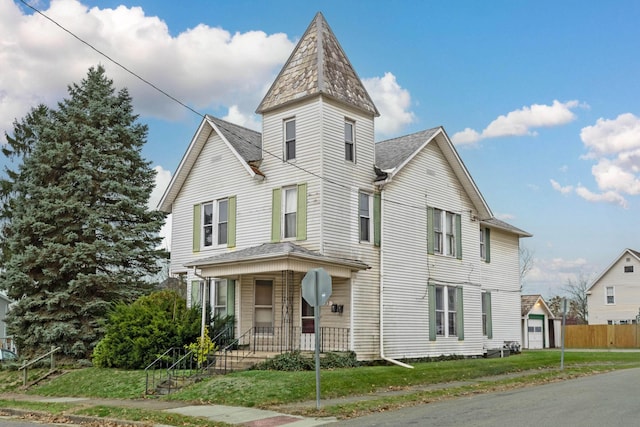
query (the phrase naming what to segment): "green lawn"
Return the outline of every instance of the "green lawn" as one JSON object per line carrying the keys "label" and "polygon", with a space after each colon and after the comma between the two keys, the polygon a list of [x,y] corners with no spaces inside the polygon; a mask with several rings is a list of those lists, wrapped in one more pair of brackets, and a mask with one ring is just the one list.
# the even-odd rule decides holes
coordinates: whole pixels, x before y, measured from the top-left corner
{"label": "green lawn", "polygon": [[[463,359],[459,360],[415,363],[413,370],[394,365],[324,370],[321,374],[321,399],[328,399],[374,394],[367,400],[350,399],[328,405],[317,411],[313,405],[302,406],[292,411],[305,415],[347,417],[445,398],[555,381],[617,369],[640,367],[640,353],[624,352],[565,352],[565,370],[560,371],[560,351],[526,351],[521,354],[499,359]],[[270,408],[302,402],[315,401],[315,372],[244,371],[216,377],[197,383],[166,397],[148,397],[152,399],[169,399],[202,404],[211,403],[253,407]],[[143,397],[145,386],[145,373],[141,371],[130,371],[111,369],[85,368],[68,371],[63,375],[33,387],[25,392],[16,387],[21,383],[21,373],[6,369],[0,371],[0,391],[7,391],[50,396],[74,396],[129,399]],[[103,416],[126,416],[130,419],[155,419],[144,410],[123,412],[121,408],[100,408],[97,412]],[[519,375],[496,378],[489,381],[473,381],[478,378],[519,372]],[[447,387],[430,389],[428,385],[450,383]],[[399,394],[376,393],[376,392],[405,390]]]}

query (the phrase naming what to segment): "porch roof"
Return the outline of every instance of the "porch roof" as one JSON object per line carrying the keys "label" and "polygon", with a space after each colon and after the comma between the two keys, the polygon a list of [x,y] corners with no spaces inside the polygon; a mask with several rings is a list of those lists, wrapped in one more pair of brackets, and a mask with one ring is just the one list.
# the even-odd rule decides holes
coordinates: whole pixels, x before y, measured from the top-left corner
{"label": "porch roof", "polygon": [[186,267],[193,267],[201,270],[201,275],[207,277],[225,277],[287,270],[299,272],[306,272],[313,268],[323,267],[333,277],[350,278],[353,271],[365,270],[371,267],[362,261],[323,255],[290,242],[280,242],[278,243],[266,243],[261,245],[196,260],[185,264]]}

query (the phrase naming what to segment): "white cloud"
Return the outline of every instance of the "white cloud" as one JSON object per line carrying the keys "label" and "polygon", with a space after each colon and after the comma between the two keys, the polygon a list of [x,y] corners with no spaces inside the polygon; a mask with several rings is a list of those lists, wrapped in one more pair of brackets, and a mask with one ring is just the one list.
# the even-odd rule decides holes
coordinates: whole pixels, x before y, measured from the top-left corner
{"label": "white cloud", "polygon": [[581,159],[596,161],[591,170],[599,191],[593,191],[580,184],[576,189],[576,193],[583,198],[591,202],[602,202],[615,204],[627,209],[628,205],[625,195],[635,196],[640,194],[640,119],[631,113],[619,114],[615,119],[598,119],[594,125],[585,127],[581,131],[580,135],[587,152]]}
{"label": "white cloud", "polygon": [[227,116],[221,118],[226,121],[261,132],[262,123],[256,115],[252,113],[247,113],[241,112],[237,105],[233,105],[229,108]]}
{"label": "white cloud", "polygon": [[551,127],[563,125],[574,120],[576,117],[572,110],[580,105],[578,101],[574,100],[563,103],[556,100],[554,100],[551,105],[534,104],[530,106],[525,106],[520,109],[512,111],[495,119],[481,132],[468,128],[453,135],[452,139],[455,144],[467,144],[474,143],[482,139],[509,136],[518,136],[529,135],[534,136],[537,134],[534,129],[544,127]]}
{"label": "white cloud", "polygon": [[[217,107],[227,105],[237,105],[240,111],[251,111],[259,102],[265,90],[265,81],[271,81],[294,47],[294,43],[284,34],[269,34],[259,31],[232,34],[223,29],[200,25],[174,36],[170,34],[166,24],[157,17],[146,16],[142,8],[119,6],[114,9],[89,8],[76,0],[53,0],[44,13],[76,35],[158,87],[196,109]],[[25,15],[12,0],[0,0],[0,63],[12,65],[3,69],[0,78],[0,131],[10,130],[12,121],[25,115],[30,108],[42,103],[53,105],[66,95],[67,86],[82,79],[91,65],[103,64],[117,88],[127,87],[134,100],[136,111],[145,116],[175,119],[188,113],[184,108],[125,71],[38,14]]]}
{"label": "white cloud", "polygon": [[542,258],[535,258],[531,269],[526,276],[524,286],[524,292],[529,292],[528,289],[534,288],[537,293],[542,293],[547,298],[564,293],[562,287],[566,285],[569,280],[575,281],[586,272],[593,274],[596,269],[586,259],[582,258],[569,259],[559,258],[546,259]]}
{"label": "white cloud", "polygon": [[574,187],[570,185],[566,186],[562,186],[556,181],[552,179],[550,181],[553,189],[565,195],[570,193],[573,191]]}
{"label": "white cloud", "polygon": [[624,197],[617,193],[612,191],[609,191],[601,193],[595,193],[583,186],[578,186],[575,190],[578,195],[588,201],[593,202],[604,202],[618,205],[626,209],[628,207],[628,203]]}
{"label": "white cloud", "polygon": [[388,71],[382,78],[378,77],[363,79],[363,83],[380,113],[380,117],[377,118],[375,123],[376,129],[376,133],[387,136],[391,135],[399,131],[405,126],[414,122],[415,118],[414,113],[410,111],[411,103],[411,97],[408,91],[400,86],[397,82],[395,76]]}

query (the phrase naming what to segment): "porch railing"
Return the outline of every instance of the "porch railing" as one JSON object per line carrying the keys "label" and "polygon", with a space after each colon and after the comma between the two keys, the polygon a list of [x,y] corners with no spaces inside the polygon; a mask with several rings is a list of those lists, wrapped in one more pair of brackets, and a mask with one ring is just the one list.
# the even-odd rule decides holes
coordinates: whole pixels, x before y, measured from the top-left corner
{"label": "porch railing", "polygon": [[[315,350],[315,337],[313,333],[307,333],[300,327],[255,327],[249,344],[254,351],[269,352],[282,352],[300,350]],[[320,352],[343,351],[348,351],[350,348],[349,344],[350,332],[349,328],[325,327],[321,327],[319,332],[320,334]]]}

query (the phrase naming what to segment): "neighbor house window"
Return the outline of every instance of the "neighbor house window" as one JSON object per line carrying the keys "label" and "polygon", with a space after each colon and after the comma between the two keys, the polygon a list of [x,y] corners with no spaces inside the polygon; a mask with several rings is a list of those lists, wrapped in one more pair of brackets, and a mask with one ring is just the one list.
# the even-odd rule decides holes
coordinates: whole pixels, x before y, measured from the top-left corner
{"label": "neighbor house window", "polygon": [[632,265],[630,266],[624,266],[624,272],[627,273],[633,273],[634,271],[634,266]]}
{"label": "neighbor house window", "polygon": [[614,304],[615,302],[614,287],[606,287],[606,304]]}
{"label": "neighbor house window", "polygon": [[372,198],[368,193],[359,192],[359,240],[362,242],[371,242],[371,202]]}
{"label": "neighbor house window", "polygon": [[297,212],[297,187],[283,188],[284,197],[283,214],[284,233],[283,238],[296,238]]}
{"label": "neighbor house window", "polygon": [[355,161],[355,147],[354,126],[355,128],[354,122],[349,120],[345,120],[344,132],[345,134],[345,160],[353,162]]}
{"label": "neighbor house window", "polygon": [[296,123],[295,119],[290,119],[285,121],[284,126],[285,130],[284,151],[285,156],[284,157],[286,161],[292,160],[296,158]]}

